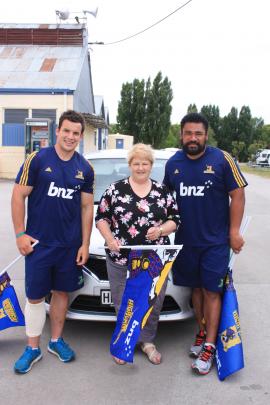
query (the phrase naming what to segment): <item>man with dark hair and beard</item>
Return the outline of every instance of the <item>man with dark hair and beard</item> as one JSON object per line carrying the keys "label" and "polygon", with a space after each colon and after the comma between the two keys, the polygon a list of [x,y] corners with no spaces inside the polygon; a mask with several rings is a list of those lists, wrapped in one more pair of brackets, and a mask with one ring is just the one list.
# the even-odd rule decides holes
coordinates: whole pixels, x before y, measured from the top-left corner
{"label": "man with dark hair and beard", "polygon": [[199,328],[195,340],[190,349],[190,355],[195,357],[191,368],[198,373],[203,375],[208,373],[212,366],[215,354],[215,346],[221,309],[221,295],[223,288],[223,281],[228,269],[230,248],[236,253],[240,252],[244,244],[244,240],[240,234],[240,227],[244,211],[245,199],[244,187],[248,184],[231,156],[226,152],[214,147],[206,145],[208,137],[208,122],[200,113],[189,113],[182,119],[180,139],[183,149],[178,151],[168,161],[166,165],[164,183],[169,189],[176,192],[176,197],[181,219],[181,225],[176,232],[175,243],[184,245],[173,265],[174,284],[192,288],[192,300],[196,318]]}

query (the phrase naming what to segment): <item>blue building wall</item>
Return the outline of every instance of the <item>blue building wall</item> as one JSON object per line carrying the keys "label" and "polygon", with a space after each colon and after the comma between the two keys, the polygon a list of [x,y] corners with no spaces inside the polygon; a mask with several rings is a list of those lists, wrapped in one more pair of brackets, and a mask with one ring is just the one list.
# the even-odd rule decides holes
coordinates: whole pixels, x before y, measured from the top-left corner
{"label": "blue building wall", "polygon": [[13,124],[9,123],[7,124],[2,124],[2,145],[5,146],[24,146],[24,124]]}

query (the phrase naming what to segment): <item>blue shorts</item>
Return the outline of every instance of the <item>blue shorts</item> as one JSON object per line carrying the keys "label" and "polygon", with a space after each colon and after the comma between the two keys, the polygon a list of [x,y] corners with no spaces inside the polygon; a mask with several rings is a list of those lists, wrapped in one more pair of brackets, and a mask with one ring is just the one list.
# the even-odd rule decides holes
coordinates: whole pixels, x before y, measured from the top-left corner
{"label": "blue shorts", "polygon": [[76,265],[76,257],[78,252],[78,248],[69,248],[57,247],[41,246],[39,243],[34,249],[33,253],[30,254],[25,257],[25,284],[26,296],[30,299],[39,299],[44,297],[53,290],[60,291],[71,292],[83,287],[84,283],[83,278],[82,267]]}
{"label": "blue shorts", "polygon": [[229,257],[230,253],[230,247],[226,244],[220,245],[206,247],[192,247],[184,245],[182,250],[179,253],[173,265],[173,278],[174,284],[184,286],[195,288],[202,288],[214,292],[222,292],[224,278],[228,270]]}

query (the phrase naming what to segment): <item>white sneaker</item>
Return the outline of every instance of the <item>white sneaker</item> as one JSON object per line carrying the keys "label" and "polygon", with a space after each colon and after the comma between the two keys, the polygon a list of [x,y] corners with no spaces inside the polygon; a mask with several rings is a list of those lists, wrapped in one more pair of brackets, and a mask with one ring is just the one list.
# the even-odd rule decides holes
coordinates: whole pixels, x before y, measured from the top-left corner
{"label": "white sneaker", "polygon": [[199,374],[204,375],[208,374],[212,367],[215,356],[215,351],[216,351],[215,347],[209,344],[204,344],[202,349],[197,359],[193,361],[192,365],[191,366],[193,370]]}

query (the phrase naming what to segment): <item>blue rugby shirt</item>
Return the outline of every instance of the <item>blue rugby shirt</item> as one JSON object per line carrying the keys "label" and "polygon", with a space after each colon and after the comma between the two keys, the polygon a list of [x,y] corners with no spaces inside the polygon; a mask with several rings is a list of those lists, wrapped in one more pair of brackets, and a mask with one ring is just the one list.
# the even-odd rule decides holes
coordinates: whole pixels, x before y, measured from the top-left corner
{"label": "blue rugby shirt", "polygon": [[16,179],[17,184],[34,187],[28,198],[27,220],[26,233],[39,240],[41,244],[49,246],[70,247],[75,247],[80,246],[82,241],[81,222],[81,192],[89,193],[93,193],[94,176],[94,172],[88,161],[76,151],[69,161],[64,161],[60,159],[56,152],[54,147],[42,148],[39,152],[34,152],[30,154],[20,169]]}
{"label": "blue rugby shirt", "polygon": [[238,166],[230,155],[230,154],[213,147],[207,146],[205,152],[200,158],[192,160],[181,150],[177,151],[167,162],[165,170],[164,184],[171,190],[176,191],[176,199],[182,222],[176,233],[175,243],[190,246],[204,246],[228,243],[229,231],[229,192],[235,189],[245,187],[247,183]]}

